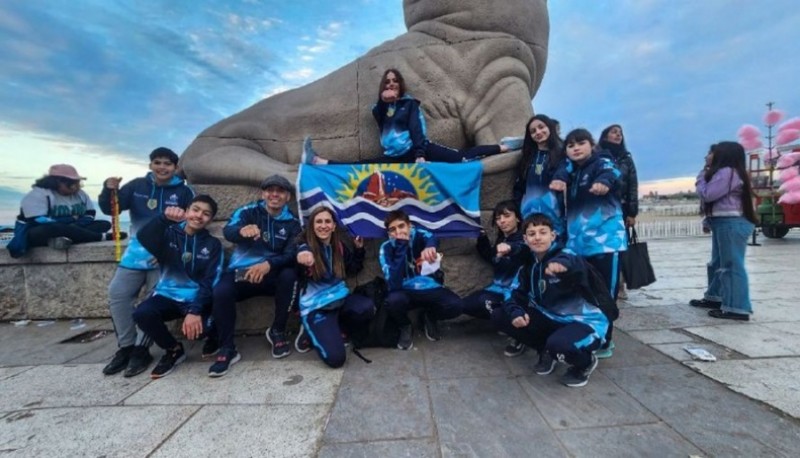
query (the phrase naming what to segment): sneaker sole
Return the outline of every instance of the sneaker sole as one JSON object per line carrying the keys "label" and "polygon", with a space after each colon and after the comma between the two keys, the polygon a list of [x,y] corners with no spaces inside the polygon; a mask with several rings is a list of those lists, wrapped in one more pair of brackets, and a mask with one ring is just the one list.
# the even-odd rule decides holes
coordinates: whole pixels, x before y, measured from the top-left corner
{"label": "sneaker sole", "polygon": [[580,382],[574,382],[570,383],[566,382],[563,384],[568,387],[582,387],[588,384],[588,379],[585,380]]}
{"label": "sneaker sole", "polygon": [[209,371],[208,375],[212,378],[218,378],[223,376],[227,374],[230,369],[233,365],[241,360],[241,354],[237,352],[236,356],[232,359],[230,361],[228,367],[225,371],[219,372],[215,372]]}
{"label": "sneaker sole", "polygon": [[545,376],[543,375],[548,375],[554,372],[557,362],[554,360],[549,369],[550,370],[544,371],[535,371],[535,374]]}
{"label": "sneaker sole", "polygon": [[397,349],[406,351],[412,349],[413,347],[413,342],[406,348],[402,347],[399,343],[397,346]]}
{"label": "sneaker sole", "polygon": [[508,351],[504,351],[504,355],[507,357],[516,357],[522,355],[526,350],[526,348],[524,346],[521,350],[512,352]]}
{"label": "sneaker sole", "polygon": [[182,363],[186,360],[186,356],[185,354],[177,360],[176,361],[172,368],[166,372],[162,374],[152,374],[151,372],[151,379],[159,379],[164,377],[168,375],[174,371],[176,367]]}
{"label": "sneaker sole", "polygon": [[148,362],[140,367],[139,370],[135,371],[129,371],[127,367],[126,368],[124,374],[123,372],[123,377],[128,378],[136,376],[146,371],[150,366],[153,362],[153,359],[151,354],[151,357]]}
{"label": "sneaker sole", "polygon": [[306,333],[306,332],[301,326],[301,332],[299,332],[294,342],[294,345],[295,349],[298,353],[303,354],[308,352],[312,349],[309,340],[309,347],[303,348],[299,345],[299,343],[301,339]]}

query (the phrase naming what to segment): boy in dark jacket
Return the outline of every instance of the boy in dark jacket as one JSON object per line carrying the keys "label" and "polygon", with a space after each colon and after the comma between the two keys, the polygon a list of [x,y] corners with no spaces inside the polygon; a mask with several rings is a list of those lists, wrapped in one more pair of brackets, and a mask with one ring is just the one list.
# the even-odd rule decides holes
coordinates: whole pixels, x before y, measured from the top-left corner
{"label": "boy in dark jacket", "polygon": [[[300,223],[290,211],[287,204],[294,191],[292,184],[285,178],[279,175],[271,175],[261,183],[262,199],[243,206],[235,211],[223,230],[224,238],[236,245],[227,269],[214,291],[213,314],[221,351],[214,366],[210,368],[209,376],[222,376],[227,370],[226,361],[231,361],[238,356],[233,338],[236,315],[236,302],[255,296],[275,296],[275,310],[273,324],[266,330],[266,338],[272,346],[272,356],[277,359],[290,355],[291,349],[285,333],[289,312],[296,290],[296,279],[295,264],[297,236],[301,230]],[[221,324],[229,323],[228,327]]]}
{"label": "boy in dark jacket", "polygon": [[379,260],[389,292],[385,302],[389,315],[400,327],[399,349],[407,350],[413,347],[411,323],[407,315],[408,311],[420,307],[425,309],[423,313],[424,330],[427,338],[432,341],[440,340],[437,321],[454,318],[462,313],[461,298],[443,285],[437,278],[441,278],[442,273],[439,269],[423,276],[422,271],[426,263],[434,265],[442,259],[436,249],[438,240],[429,232],[412,225],[407,214],[399,210],[389,212],[384,221],[389,239],[380,246]]}
{"label": "boy in dark jacket", "polygon": [[133,314],[134,322],[166,352],[150,374],[154,380],[168,375],[175,367],[186,359],[184,348],[172,335],[164,323],[171,320],[183,318],[182,332],[190,340],[198,339],[204,332],[204,313],[211,302],[213,289],[221,274],[223,265],[223,253],[221,243],[206,230],[217,210],[217,203],[207,195],[200,195],[194,198],[186,211],[178,207],[168,207],[163,215],[150,221],[138,233],[141,245],[156,258],[160,267],[160,278],[150,297],[139,305]]}
{"label": "boy in dark jacket", "polygon": [[142,332],[137,333],[133,318],[134,304],[143,285],[150,290],[158,279],[158,268],[154,258],[139,242],[136,236],[138,230],[151,220],[163,214],[168,207],[187,209],[194,196],[192,189],[176,175],[179,159],[176,153],[166,147],[158,147],[150,153],[150,171],[146,176],[134,179],[120,188],[121,177],[110,177],[106,179],[101,193],[98,198],[99,208],[107,215],[112,215],[112,193],[116,189],[120,212],[129,211],[131,226],[131,238],[108,288],[109,308],[117,338],[119,349],[109,363],[103,369],[103,374],[112,375],[124,370],[124,377],[134,376],[146,370],[153,359],[148,349],[152,341]]}
{"label": "boy in dark jacket", "polygon": [[560,380],[567,386],[578,387],[586,385],[589,377],[598,364],[593,352],[602,344],[609,322],[604,313],[595,305],[585,299],[583,292],[589,289],[586,266],[581,258],[554,243],[557,236],[553,229],[552,221],[545,215],[533,214],[523,222],[524,239],[534,255],[522,269],[515,283],[513,291],[507,295],[503,307],[493,310],[492,321],[499,330],[537,350],[540,358],[534,369],[537,374],[544,375],[552,373],[557,361],[565,362],[571,366]]}

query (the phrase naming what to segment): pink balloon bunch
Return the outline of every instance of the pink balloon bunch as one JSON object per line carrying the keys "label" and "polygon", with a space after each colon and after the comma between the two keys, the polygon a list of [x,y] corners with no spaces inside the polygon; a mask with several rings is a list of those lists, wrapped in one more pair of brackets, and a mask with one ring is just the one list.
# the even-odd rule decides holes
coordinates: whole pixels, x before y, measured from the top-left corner
{"label": "pink balloon bunch", "polygon": [[761,135],[760,130],[756,126],[749,124],[745,124],[740,127],[737,132],[737,135],[739,139],[739,143],[747,150],[752,150],[760,148],[764,145],[760,139]]}
{"label": "pink balloon bunch", "polygon": [[781,182],[779,189],[782,194],[777,203],[795,204],[800,202],[800,152],[782,155],[777,162],[778,167],[781,171],[778,177]]}
{"label": "pink balloon bunch", "polygon": [[778,132],[781,132],[785,130],[790,129],[800,130],[800,117],[795,117],[788,120],[781,124],[778,128]]}
{"label": "pink balloon bunch", "polygon": [[778,110],[770,110],[765,114],[764,119],[764,123],[769,126],[775,125],[781,121],[785,115],[784,111]]}
{"label": "pink balloon bunch", "polygon": [[779,131],[776,137],[776,145],[786,145],[799,139],[800,139],[800,129],[796,129],[788,128],[789,129],[779,130]]}

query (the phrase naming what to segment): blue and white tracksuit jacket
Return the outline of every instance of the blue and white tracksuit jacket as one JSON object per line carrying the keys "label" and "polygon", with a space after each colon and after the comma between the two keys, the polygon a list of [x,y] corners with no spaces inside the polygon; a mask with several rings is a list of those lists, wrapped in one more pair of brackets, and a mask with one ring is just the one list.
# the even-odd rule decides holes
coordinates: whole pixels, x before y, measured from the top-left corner
{"label": "blue and white tracksuit jacket", "polygon": [[160,278],[152,294],[173,300],[182,304],[184,313],[200,315],[204,306],[211,303],[213,297],[212,290],[219,280],[223,268],[224,256],[221,243],[205,229],[193,235],[187,234],[184,230],[186,223],[174,223],[168,220],[163,215],[153,219],[138,231],[139,240],[143,247],[157,259],[160,269]]}
{"label": "blue and white tracksuit jacket", "polygon": [[[289,210],[288,206],[284,206],[280,214],[274,218],[268,213],[265,201],[259,200],[239,208],[233,214],[223,230],[225,239],[234,243],[235,247],[228,266],[228,272],[240,268],[247,268],[265,261],[269,261],[272,270],[294,265],[296,255],[296,239],[301,230],[300,223]],[[255,223],[260,229],[261,235],[256,239],[242,237],[239,232],[242,227]]]}
{"label": "blue and white tracksuit jacket", "polygon": [[[506,296],[503,307],[506,314],[512,320],[525,314],[528,308],[535,309],[552,321],[562,324],[581,323],[590,327],[594,332],[582,342],[575,343],[578,349],[590,345],[596,338],[603,343],[609,324],[608,319],[602,311],[583,297],[582,291],[589,289],[585,264],[586,261],[565,249],[561,249],[554,244],[541,262],[533,254],[529,262],[522,268],[513,285],[513,291]],[[544,272],[549,262],[556,262],[566,267],[567,272],[556,275],[548,275]]]}
{"label": "blue and white tracksuit jacket", "polygon": [[[491,245],[488,238],[485,234],[480,236],[477,241],[477,249],[481,257],[488,262],[492,264],[493,270],[493,279],[491,283],[483,289],[490,292],[499,294],[503,296],[510,292],[513,283],[521,268],[528,260],[531,255],[530,248],[524,243],[522,232],[517,231],[506,238],[502,233],[498,236],[495,244]],[[497,256],[497,246],[501,243],[508,243],[511,247],[511,252],[503,256]]]}
{"label": "blue and white tracksuit jacket", "polygon": [[[142,246],[137,237],[138,230],[155,217],[162,215],[167,207],[176,206],[184,209],[188,208],[195,195],[193,191],[181,178],[174,176],[168,184],[161,186],[156,184],[155,179],[151,171],[146,176],[134,179],[121,187],[118,192],[119,208],[120,212],[128,210],[131,222],[130,241],[120,261],[120,266],[131,270],[151,270],[157,268],[154,262],[154,257]],[[112,190],[104,186],[98,198],[98,203],[102,212],[107,215],[112,215]],[[148,206],[151,201],[156,204]]]}
{"label": "blue and white tracksuit jacket", "polygon": [[[301,290],[300,303],[300,313],[302,318],[314,311],[325,308],[334,302],[345,299],[350,293],[344,279],[336,277],[333,271],[333,249],[340,250],[344,261],[345,270],[347,275],[354,275],[362,270],[365,253],[363,248],[350,249],[343,243],[338,247],[321,244],[321,257],[326,267],[325,275],[317,281],[313,279],[310,268],[299,266],[301,282],[305,284]],[[304,243],[298,247],[298,252],[310,252],[308,245]]]}
{"label": "blue and white tracksuit jacket", "polygon": [[436,248],[438,244],[436,239],[432,233],[426,230],[412,226],[410,232],[410,240],[389,239],[382,244],[379,251],[379,260],[383,274],[390,292],[400,290],[422,290],[439,288],[443,286],[431,276],[419,275],[418,263],[423,250],[430,247]]}
{"label": "blue and white tracksuit jacket", "polygon": [[[594,152],[583,164],[579,165],[570,160],[565,161],[555,174],[553,179],[567,182],[567,230],[568,236],[566,248],[581,256],[590,256],[627,250],[626,232],[620,202],[616,189],[620,175],[610,159],[603,153]],[[605,195],[595,195],[589,192],[594,183],[602,183],[610,189]]]}
{"label": "blue and white tracksuit jacket", "polygon": [[404,94],[401,98],[391,104],[380,100],[371,109],[380,131],[381,144],[384,150],[384,155],[390,157],[398,157],[413,153],[409,158],[411,163],[415,157],[425,157],[425,148],[427,140],[425,119],[420,108],[420,102],[408,94]]}

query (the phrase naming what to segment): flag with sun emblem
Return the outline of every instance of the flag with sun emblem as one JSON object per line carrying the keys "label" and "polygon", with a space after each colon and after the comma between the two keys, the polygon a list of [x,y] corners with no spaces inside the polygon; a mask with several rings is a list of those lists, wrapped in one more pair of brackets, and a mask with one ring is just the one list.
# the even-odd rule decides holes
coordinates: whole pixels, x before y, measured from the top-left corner
{"label": "flag with sun emblem", "polygon": [[298,177],[298,196],[300,213],[304,222],[315,207],[325,205],[334,209],[339,220],[348,227],[352,234],[364,237],[382,238],[386,236],[383,222],[385,215],[394,210],[404,210],[413,222],[441,237],[476,237],[481,227],[480,222],[479,196],[481,183],[482,167],[478,161],[458,164],[437,163],[407,164],[352,164],[312,166],[304,164],[300,166]]}

